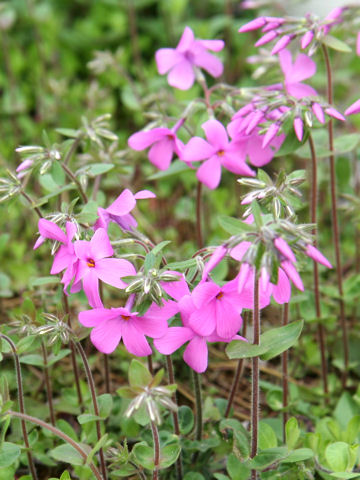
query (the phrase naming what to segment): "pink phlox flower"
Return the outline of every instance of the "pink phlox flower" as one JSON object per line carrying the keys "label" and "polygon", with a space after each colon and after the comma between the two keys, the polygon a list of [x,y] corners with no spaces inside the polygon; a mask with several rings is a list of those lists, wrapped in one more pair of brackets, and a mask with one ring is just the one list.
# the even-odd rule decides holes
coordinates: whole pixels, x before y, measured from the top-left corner
{"label": "pink phlox flower", "polygon": [[308,96],[316,96],[318,95],[315,89],[308,85],[300,82],[311,77],[316,73],[316,63],[308,56],[304,54],[299,54],[293,64],[292,61],[291,51],[284,49],[279,54],[279,59],[281,68],[285,77],[284,87],[288,94],[298,99]]}
{"label": "pink phlox flower", "polygon": [[214,251],[209,260],[205,265],[202,275],[201,282],[206,281],[209,274],[221,261],[226,255],[227,251],[227,248],[223,245],[219,245]]}
{"label": "pink phlox flower", "polygon": [[197,137],[193,137],[186,145],[183,152],[183,160],[190,162],[206,160],[198,169],[197,174],[197,178],[203,183],[211,189],[215,189],[219,185],[221,177],[221,166],[234,173],[239,175],[252,176],[256,175],[239,155],[239,145],[233,141],[229,141],[225,127],[218,121],[214,119],[210,119],[202,125],[207,140]]}
{"label": "pink phlox flower", "polygon": [[80,240],[76,241],[74,245],[76,255],[79,260],[78,266],[74,282],[76,284],[81,280],[86,295],[91,306],[95,308],[102,307],[102,302],[99,295],[99,279],[105,283],[121,289],[126,288],[126,284],[120,277],[136,275],[136,271],[133,265],[126,260],[122,259],[110,258],[114,253],[107,234],[103,228],[98,228],[90,241]]}
{"label": "pink phlox flower", "polygon": [[161,354],[169,355],[176,351],[184,344],[189,342],[184,351],[183,357],[185,362],[194,370],[199,373],[203,373],[207,369],[208,363],[208,351],[207,342],[223,342],[227,343],[233,340],[247,340],[237,334],[230,338],[222,338],[214,332],[209,335],[200,335],[190,325],[189,320],[193,312],[196,307],[191,296],[186,294],[179,303],[179,305],[183,326],[169,327],[164,336],[154,340],[154,346]]}
{"label": "pink phlox flower", "polygon": [[179,280],[171,281],[161,281],[160,284],[163,290],[171,297],[177,301],[180,301],[185,295],[189,295],[189,288],[187,283],[183,274],[175,271],[165,271],[164,274],[168,273],[177,276]]}
{"label": "pink phlox flower", "polygon": [[360,113],[360,99],[359,99],[356,101],[345,110],[345,115],[351,115]]}
{"label": "pink phlox flower", "polygon": [[103,228],[107,230],[109,222],[113,222],[118,224],[120,228],[126,231],[131,231],[132,229],[137,227],[137,223],[134,217],[129,213],[136,207],[136,201],[140,199],[155,198],[155,194],[148,190],[142,190],[134,194],[129,189],[125,189],[111,205],[105,209],[100,207],[98,209],[98,215],[99,217],[94,226],[94,229]]}
{"label": "pink phlox flower", "polygon": [[223,71],[223,66],[221,61],[208,51],[218,52],[223,49],[225,43],[221,40],[205,40],[195,39],[193,31],[187,26],[184,31],[180,40],[176,48],[163,48],[157,51],[155,55],[156,62],[159,74],[163,75],[168,73],[168,83],[172,86],[184,90],[191,88],[195,80],[195,74],[194,67],[202,68],[213,77],[219,77]]}
{"label": "pink phlox flower", "polygon": [[128,143],[129,147],[137,151],[145,150],[149,147],[151,147],[148,153],[149,161],[160,170],[164,170],[168,169],[171,163],[174,153],[180,158],[182,157],[182,153],[184,146],[182,141],[177,138],[176,132],[184,122],[182,118],[172,129],[161,127],[155,128],[151,130],[137,132],[130,136]]}
{"label": "pink phlox flower", "polygon": [[336,25],[342,22],[342,15],[345,9],[344,7],[336,7],[326,16],[323,22],[324,25],[320,28],[325,35],[329,33],[332,28]]}
{"label": "pink phlox flower", "polygon": [[305,253],[308,257],[325,266],[328,268],[333,268],[331,264],[328,260],[315,246],[308,244],[306,247]]}
{"label": "pink phlox flower", "polygon": [[97,349],[102,352],[108,354],[112,353],[116,348],[122,339],[126,349],[132,354],[140,357],[149,355],[153,352],[146,338],[146,337],[157,338],[164,336],[168,328],[167,320],[173,316],[178,312],[179,308],[176,302],[169,301],[165,303],[162,308],[153,303],[145,314],[140,317],[137,312],[131,312],[129,308],[124,307],[107,309],[102,307],[91,310],[83,311],[79,313],[79,322],[86,327],[93,327],[90,336],[92,342]]}

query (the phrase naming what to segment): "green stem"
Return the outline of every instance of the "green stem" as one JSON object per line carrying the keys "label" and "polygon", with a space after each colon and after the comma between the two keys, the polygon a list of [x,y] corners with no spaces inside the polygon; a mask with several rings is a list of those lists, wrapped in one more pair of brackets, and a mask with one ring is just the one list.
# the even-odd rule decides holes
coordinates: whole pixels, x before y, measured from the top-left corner
{"label": "green stem", "polygon": [[196,206],[196,232],[198,248],[201,249],[203,246],[202,220],[202,184],[199,180],[197,184]]}
{"label": "green stem", "polygon": [[201,383],[201,379],[200,374],[191,369],[192,370],[194,389],[195,397],[196,419],[196,435],[195,437],[197,441],[201,441],[202,435],[202,406]]}
{"label": "green stem", "polygon": [[[259,413],[259,357],[257,356],[252,358],[252,384],[251,407],[251,449],[250,458],[254,458],[256,456],[258,448],[258,435]],[[260,319],[259,296],[259,281],[257,272],[255,268],[254,275],[254,297],[253,320],[253,331],[254,329],[253,345],[260,345]],[[251,480],[257,480],[257,470],[251,470]]]}
{"label": "green stem", "polygon": [[61,166],[67,175],[76,185],[84,203],[88,203],[88,198],[81,185],[81,184],[74,174],[64,162],[60,164],[62,165]]}
{"label": "green stem", "polygon": [[[87,459],[87,453],[70,437],[55,427],[35,417],[26,414],[9,410],[5,413],[14,417],[20,418],[22,422],[26,421],[30,422],[48,430],[63,440],[71,445],[83,458],[85,463]],[[97,480],[104,480],[100,473],[96,466],[90,461],[89,466]]]}
{"label": "green stem", "polygon": [[43,218],[43,216],[39,208],[35,206],[34,202],[31,198],[25,191],[21,190],[21,194],[27,201],[35,211],[37,214],[39,218]]}
{"label": "green stem", "polygon": [[153,480],[158,480],[158,473],[160,461],[160,446],[158,430],[154,422],[151,422],[151,428],[153,437],[154,449],[154,464],[155,468],[153,472]]}
{"label": "green stem", "polygon": [[52,389],[48,366],[48,360],[46,347],[43,342],[41,342],[41,346],[44,364],[44,373],[46,388],[47,397],[48,401],[50,417],[51,424],[54,426],[55,424],[55,415],[52,396]]}
{"label": "green stem", "polygon": [[[22,380],[21,369],[19,358],[17,353],[15,344],[13,342],[9,337],[5,335],[0,333],[0,338],[4,339],[10,346],[14,357],[15,366],[17,383],[19,408],[21,413],[21,415],[25,415],[24,395],[23,390]],[[22,433],[24,440],[29,467],[33,480],[38,480],[38,478],[33,459],[30,449],[30,446],[26,426],[24,419],[22,419],[21,422]]]}
{"label": "green stem", "polygon": [[[340,246],[340,238],[338,222],[337,209],[336,178],[334,144],[333,120],[330,118],[328,125],[329,149],[331,153],[329,157],[330,165],[330,179],[331,201],[332,222],[334,247],[335,253],[336,264],[337,284],[339,296],[340,318],[340,323],[342,332],[342,336],[344,363],[344,369],[342,377],[342,385],[344,389],[346,387],[349,363],[349,356],[348,335],[345,311],[345,303],[343,297],[342,266]],[[322,43],[322,48],[325,61],[327,75],[328,103],[333,104],[332,75],[331,66],[328,51],[326,46]]]}
{"label": "green stem", "polygon": [[[282,379],[283,401],[283,410],[284,408],[283,417],[283,440],[285,444],[286,438],[286,428],[285,428],[288,418],[288,411],[287,413],[288,402],[288,350],[285,350],[282,354]],[[289,304],[285,303],[283,307],[283,321],[282,323],[284,327],[288,324],[289,316]]]}

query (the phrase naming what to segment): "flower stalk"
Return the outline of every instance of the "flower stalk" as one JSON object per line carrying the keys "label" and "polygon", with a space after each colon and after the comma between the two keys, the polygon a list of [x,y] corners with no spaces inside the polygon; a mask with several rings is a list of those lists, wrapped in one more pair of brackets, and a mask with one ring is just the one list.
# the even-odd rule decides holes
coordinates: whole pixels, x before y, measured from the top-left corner
{"label": "flower stalk", "polygon": [[[250,458],[254,458],[257,454],[258,446],[258,437],[259,415],[259,357],[255,356],[252,360],[252,384],[251,407],[251,445]],[[260,345],[260,319],[259,296],[259,280],[257,271],[255,268],[254,277],[254,299],[253,322],[254,335],[253,340],[253,345]],[[257,480],[257,472],[254,468],[251,472],[251,480]]]}

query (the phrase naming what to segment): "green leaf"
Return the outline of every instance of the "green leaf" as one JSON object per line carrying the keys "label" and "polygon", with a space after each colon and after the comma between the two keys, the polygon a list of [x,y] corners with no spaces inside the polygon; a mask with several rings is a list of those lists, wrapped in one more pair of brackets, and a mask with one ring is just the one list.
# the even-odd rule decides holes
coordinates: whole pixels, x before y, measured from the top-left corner
{"label": "green leaf", "polygon": [[49,455],[56,460],[59,461],[68,463],[72,465],[84,465],[84,460],[83,458],[75,448],[68,444],[63,444],[49,451]]}
{"label": "green leaf", "polygon": [[89,202],[85,204],[80,213],[79,215],[78,213],[77,220],[81,223],[93,223],[96,221],[97,217],[98,204],[94,200],[90,200]]}
{"label": "green leaf", "polygon": [[[229,477],[220,473],[214,473],[214,478],[218,480],[229,480]],[[190,480],[192,479],[187,479]]]}
{"label": "green leaf", "polygon": [[137,462],[138,463],[142,466],[147,469],[152,470],[154,469],[154,452],[153,448],[149,446],[144,442],[136,443],[132,450],[132,454],[133,454]]}
{"label": "green leaf", "polygon": [[71,438],[77,442],[78,442],[78,438],[76,433],[72,426],[66,421],[64,419],[60,419],[56,421],[56,425],[60,430],[66,434]]}
{"label": "green leaf", "polygon": [[334,150],[336,154],[348,153],[354,150],[357,146],[359,144],[360,138],[358,133],[353,133],[349,134],[345,134],[337,137],[334,141]]}
{"label": "green leaf", "polygon": [[157,259],[155,255],[151,252],[147,254],[146,255],[144,263],[144,273],[148,273],[150,269],[154,268],[156,265]]}
{"label": "green leaf", "polygon": [[194,257],[193,259],[185,260],[186,261],[172,262],[167,264],[167,269],[170,270],[182,271],[195,266],[197,265],[196,259]]}
{"label": "green leaf", "polygon": [[271,448],[276,448],[277,446],[277,439],[276,435],[274,431],[270,425],[263,421],[259,421],[259,435],[258,440],[259,450],[263,450]]}
{"label": "green leaf", "polygon": [[20,447],[17,445],[13,443],[7,442],[3,442],[0,447],[0,466],[1,468],[10,466],[11,465],[17,460],[20,455],[21,451]]}
{"label": "green leaf", "polygon": [[236,448],[240,451],[241,455],[245,458],[249,457],[250,452],[249,433],[239,421],[235,419],[224,419],[220,422],[219,429],[220,431],[225,433],[226,430],[232,430]]}
{"label": "green leaf", "polygon": [[261,336],[260,345],[263,345],[267,347],[266,353],[261,355],[262,360],[269,360],[275,357],[295,344],[300,335],[304,324],[303,320],[298,320],[293,322],[292,322],[285,326],[269,330]]}
{"label": "green leaf", "polygon": [[293,463],[302,462],[311,458],[314,457],[314,452],[309,448],[300,448],[292,451],[289,456],[285,458],[282,462],[283,463]]}
{"label": "green leaf", "polygon": [[101,175],[113,169],[115,165],[114,164],[102,163],[96,163],[89,165],[86,169],[86,171],[89,175],[90,176],[94,177],[100,175]]}
{"label": "green leaf", "polygon": [[60,278],[56,276],[43,276],[45,277],[31,278],[30,277],[29,284],[30,288],[36,287],[37,286],[41,286],[51,284],[59,284],[60,282]]}
{"label": "green leaf", "polygon": [[350,420],[356,415],[360,415],[360,407],[348,392],[343,392],[335,408],[334,413],[334,417],[339,423],[341,427],[345,430]]}
{"label": "green leaf", "polygon": [[42,355],[36,354],[29,354],[21,357],[20,356],[20,361],[21,363],[35,366],[39,366],[43,367],[44,365],[44,363]]}
{"label": "green leaf", "polygon": [[261,228],[263,224],[263,223],[260,206],[256,200],[254,200],[251,204],[251,210],[254,217],[255,222],[258,228]]}
{"label": "green leaf", "polygon": [[106,444],[108,438],[108,434],[104,434],[98,441],[88,455],[86,460],[86,464],[89,465],[93,460],[94,455]]}
{"label": "green leaf", "polygon": [[199,473],[190,471],[192,472],[185,473],[187,474],[183,477],[183,480],[205,480],[205,477]]}
{"label": "green leaf", "polygon": [[218,221],[221,227],[228,233],[232,235],[236,235],[245,233],[253,231],[254,227],[238,219],[231,217],[223,215],[222,215],[218,217]]}
{"label": "green leaf", "polygon": [[162,241],[154,247],[151,251],[152,254],[156,256],[161,250],[169,244],[172,242],[170,241]]}
{"label": "green leaf", "polygon": [[174,442],[160,449],[160,468],[167,468],[173,464],[174,464],[177,459],[179,456],[181,449],[178,439]]}
{"label": "green leaf", "polygon": [[336,442],[328,445],[325,451],[325,457],[328,464],[330,468],[336,472],[344,472],[349,468],[349,464],[351,460],[351,456],[348,443],[342,442]]}
{"label": "green leaf", "polygon": [[144,387],[148,385],[151,381],[152,377],[149,371],[142,363],[137,360],[133,359],[130,364],[129,373],[129,383],[132,388],[137,387]]}
{"label": "green leaf", "polygon": [[342,479],[346,479],[344,480],[351,479],[358,479],[360,478],[360,474],[358,473],[357,473],[337,472],[335,473],[331,473],[330,475],[331,477],[335,477],[337,480]]}
{"label": "green leaf", "polygon": [[80,132],[81,131],[77,130],[66,128],[59,128],[55,129],[56,132],[66,137],[75,138],[77,138]]}
{"label": "green leaf", "polygon": [[105,418],[109,416],[111,411],[113,407],[113,402],[112,395],[110,394],[103,394],[98,397],[97,398],[99,406],[99,409],[100,417]]}
{"label": "green leaf", "polygon": [[234,453],[232,453],[228,456],[226,468],[229,475],[232,480],[246,480],[249,478],[250,472],[250,468],[236,457]]}
{"label": "green leaf", "polygon": [[91,414],[82,414],[78,416],[77,419],[80,425],[84,424],[98,420],[102,420],[102,418],[98,416]]}
{"label": "green leaf", "polygon": [[345,438],[343,439],[348,443],[353,443],[357,441],[359,433],[360,433],[360,415],[355,415],[348,423],[347,428],[345,433],[344,434]]}
{"label": "green leaf", "polygon": [[54,364],[63,358],[70,354],[71,350],[69,349],[63,349],[57,354],[51,354],[48,358],[48,366],[50,366]]}
{"label": "green leaf", "polygon": [[286,439],[286,444],[289,449],[290,450],[294,448],[297,442],[300,435],[300,431],[297,420],[295,417],[291,417],[286,423],[285,429]]}
{"label": "green leaf", "polygon": [[183,406],[180,406],[178,411],[179,421],[179,426],[181,434],[185,435],[191,432],[192,429],[194,424],[194,415],[190,407],[182,405]]}
{"label": "green leaf", "polygon": [[230,359],[237,359],[250,358],[254,357],[259,356],[267,351],[268,347],[265,345],[256,345],[245,342],[241,340],[233,340],[226,348],[226,353]]}
{"label": "green leaf", "polygon": [[112,474],[115,476],[125,477],[129,477],[135,474],[136,472],[136,468],[130,464],[124,464],[126,465],[122,465],[119,469],[113,470],[112,469]]}
{"label": "green leaf", "polygon": [[307,139],[307,135],[304,135],[303,141],[301,142],[297,139],[296,135],[292,126],[292,124],[289,124],[289,128],[287,132],[286,133],[286,137],[280,148],[276,153],[275,151],[274,157],[279,157],[287,155],[292,153],[299,149],[306,141]]}
{"label": "green leaf", "polygon": [[288,456],[288,449],[285,447],[280,447],[274,448],[264,450],[260,452],[249,462],[250,468],[258,470],[262,470],[266,468],[274,463],[283,459]]}
{"label": "green leaf", "polygon": [[171,177],[169,176],[177,175],[185,171],[190,171],[190,170],[186,163],[182,161],[178,160],[173,161],[170,166],[167,170],[158,172],[152,175],[147,179],[150,180],[156,180]]}
{"label": "green leaf", "polygon": [[337,38],[331,35],[327,34],[321,40],[321,42],[330,48],[335,50],[338,51],[348,53],[352,51],[350,47],[345,43]]}

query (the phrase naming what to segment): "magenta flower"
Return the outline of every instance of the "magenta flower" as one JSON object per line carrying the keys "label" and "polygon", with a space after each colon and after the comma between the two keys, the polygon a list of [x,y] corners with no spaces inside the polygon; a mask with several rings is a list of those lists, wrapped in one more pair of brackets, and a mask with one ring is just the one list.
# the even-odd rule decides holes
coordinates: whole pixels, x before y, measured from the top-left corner
{"label": "magenta flower", "polygon": [[279,54],[280,65],[285,77],[285,83],[284,81],[285,88],[288,94],[298,99],[300,99],[306,96],[317,96],[317,92],[311,86],[301,83],[302,81],[311,77],[316,73],[316,63],[311,58],[304,54],[299,54],[293,64],[292,61],[291,51],[283,49]]}
{"label": "magenta flower", "polygon": [[133,265],[126,260],[122,259],[110,258],[113,254],[113,250],[106,232],[103,228],[99,228],[90,241],[80,240],[76,241],[74,245],[76,255],[79,260],[78,266],[74,282],[76,284],[82,279],[83,288],[90,304],[93,308],[102,307],[102,302],[99,295],[99,280],[113,286],[121,289],[127,286],[120,277],[136,275],[136,271]]}
{"label": "magenta flower", "polygon": [[150,130],[137,132],[130,136],[128,143],[129,147],[137,151],[144,150],[151,146],[148,155],[149,161],[155,166],[161,170],[165,170],[168,169],[172,160],[174,153],[181,158],[183,147],[183,143],[176,137],[176,132],[184,122],[182,118],[172,129],[161,127]]}
{"label": "magenta flower", "polygon": [[351,115],[360,113],[360,99],[359,99],[351,105],[345,110],[345,115]]}
{"label": "magenta flower", "polygon": [[182,159],[189,162],[206,160],[199,168],[197,172],[197,178],[203,183],[211,189],[215,189],[219,185],[221,177],[221,166],[232,172],[239,175],[254,176],[255,174],[239,155],[239,145],[233,141],[229,141],[226,130],[220,122],[214,119],[210,119],[202,125],[207,141],[199,137],[193,137],[187,144],[184,149]]}
{"label": "magenta flower", "polygon": [[163,75],[168,73],[168,83],[172,86],[184,90],[191,88],[195,80],[195,74],[194,67],[202,68],[212,76],[217,78],[222,74],[223,70],[222,62],[217,58],[207,51],[209,50],[217,52],[223,49],[225,43],[221,40],[205,40],[195,39],[193,31],[188,27],[186,27],[176,48],[164,48],[157,51],[155,57],[159,74]]}
{"label": "magenta flower", "polygon": [[194,370],[199,373],[203,373],[207,369],[208,363],[208,351],[207,342],[229,342],[236,339],[246,341],[243,337],[236,335],[230,338],[222,338],[214,332],[209,335],[200,335],[190,326],[189,319],[196,307],[191,296],[187,295],[179,302],[179,306],[182,320],[184,327],[169,327],[163,337],[154,340],[154,345],[159,352],[166,355],[170,355],[178,349],[184,344],[189,342],[185,349],[183,357],[185,362]]}
{"label": "magenta flower", "polygon": [[112,353],[116,348],[122,339],[126,349],[132,354],[140,357],[149,355],[153,352],[145,336],[156,338],[164,336],[168,328],[167,320],[177,313],[179,309],[175,302],[169,301],[162,307],[153,304],[143,316],[139,316],[137,312],[131,312],[129,308],[124,307],[107,309],[105,308],[96,308],[92,310],[83,311],[79,313],[79,322],[86,327],[93,327],[90,336],[92,342],[97,349],[102,352],[108,354]]}
{"label": "magenta flower", "polygon": [[136,207],[136,200],[150,198],[156,198],[155,194],[148,190],[142,190],[134,194],[126,188],[111,205],[105,209],[98,207],[98,214],[99,218],[94,225],[94,229],[103,228],[107,230],[109,222],[117,223],[124,231],[131,231],[132,229],[137,227],[137,223],[134,217],[129,213]]}

